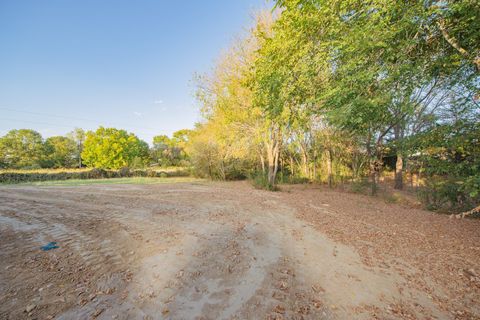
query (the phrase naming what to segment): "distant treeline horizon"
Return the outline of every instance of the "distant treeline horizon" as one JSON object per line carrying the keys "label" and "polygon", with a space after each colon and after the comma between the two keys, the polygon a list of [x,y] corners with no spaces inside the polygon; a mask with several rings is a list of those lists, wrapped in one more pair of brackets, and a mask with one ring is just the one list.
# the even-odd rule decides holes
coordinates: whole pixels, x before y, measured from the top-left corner
{"label": "distant treeline horizon", "polygon": [[88,131],[78,128],[64,135],[60,135],[43,138],[40,133],[32,129],[13,129],[0,138],[0,168],[5,169],[73,168],[79,168],[86,167],[108,169],[119,169],[124,167],[137,168],[142,168],[153,165],[164,166],[187,166],[188,162],[184,149],[190,130],[186,129],[175,131],[171,137],[164,135],[154,136],[150,145],[136,136],[136,135],[125,130],[100,126],[96,131]]}

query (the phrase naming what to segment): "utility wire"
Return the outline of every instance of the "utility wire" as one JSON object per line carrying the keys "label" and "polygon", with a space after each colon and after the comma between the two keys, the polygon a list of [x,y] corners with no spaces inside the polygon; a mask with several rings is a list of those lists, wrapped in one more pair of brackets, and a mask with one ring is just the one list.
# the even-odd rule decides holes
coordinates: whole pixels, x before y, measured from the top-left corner
{"label": "utility wire", "polygon": [[67,128],[71,128],[71,126],[67,126],[56,124],[49,123],[45,122],[34,121],[24,120],[15,119],[0,117],[0,120],[12,121],[17,122],[23,122],[36,124],[40,124],[52,126],[59,127]]}
{"label": "utility wire", "polygon": [[[20,122],[36,124],[48,125],[49,126],[65,128],[73,129],[76,127],[80,127],[78,126],[70,126],[58,124],[55,124],[47,122],[38,121],[34,121],[19,119],[15,119],[0,117],[0,121],[3,120],[7,121]],[[146,131],[142,129],[136,129],[134,128],[126,131],[133,131],[134,133],[155,134],[162,134],[162,132],[160,131],[154,131],[156,132],[150,131]]]}
{"label": "utility wire", "polygon": [[[96,120],[83,118],[68,116],[57,115],[45,113],[35,112],[23,110],[19,110],[10,108],[0,107],[0,110],[4,110],[21,113],[36,115],[49,117],[53,117],[63,119],[82,121],[86,121],[92,123],[96,125],[102,125]],[[134,131],[152,134],[161,134],[160,130],[152,128],[147,127],[143,127],[143,129],[137,129],[129,124],[125,124],[117,123],[121,126],[126,126],[134,129]],[[9,121],[25,122],[41,124],[55,126],[59,126],[59,125],[45,122],[32,121],[16,119],[8,119],[2,117],[2,119]],[[60,126],[64,127],[68,126],[64,126],[60,125]],[[146,128],[149,131],[145,131]]]}
{"label": "utility wire", "polygon": [[77,120],[86,121],[95,121],[91,119],[80,118],[68,116],[63,116],[45,113],[35,112],[10,108],[0,107],[1,110],[5,110],[14,112],[25,113],[35,115],[45,116],[58,118],[67,119]]}

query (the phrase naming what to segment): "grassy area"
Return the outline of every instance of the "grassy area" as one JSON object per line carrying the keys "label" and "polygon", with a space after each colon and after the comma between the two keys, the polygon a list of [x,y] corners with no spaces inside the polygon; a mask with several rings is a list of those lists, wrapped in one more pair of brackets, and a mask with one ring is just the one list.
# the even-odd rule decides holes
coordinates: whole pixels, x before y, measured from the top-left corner
{"label": "grassy area", "polygon": [[15,185],[23,186],[27,185],[36,186],[76,186],[102,184],[138,184],[142,185],[147,184],[177,183],[186,182],[194,182],[203,181],[200,179],[189,177],[174,177],[160,178],[138,177],[131,177],[129,178],[121,178],[99,179],[82,179],[60,180],[51,181],[29,182],[17,184]]}

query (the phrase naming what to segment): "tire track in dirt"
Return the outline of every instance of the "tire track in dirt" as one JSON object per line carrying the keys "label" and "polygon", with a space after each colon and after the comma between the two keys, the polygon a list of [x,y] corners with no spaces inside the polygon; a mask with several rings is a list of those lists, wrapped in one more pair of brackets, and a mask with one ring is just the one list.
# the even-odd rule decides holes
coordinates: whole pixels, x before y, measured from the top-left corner
{"label": "tire track in dirt", "polygon": [[[380,314],[382,318],[403,319],[408,315],[414,318],[452,318],[438,310],[425,293],[409,289],[404,278],[394,270],[387,271],[363,264],[358,254],[350,247],[336,243],[295,217],[296,207],[283,201],[282,194],[255,190],[240,184],[213,184],[209,185],[173,184],[144,186],[84,186],[76,188],[0,188],[0,213],[1,231],[8,235],[2,255],[18,262],[19,267],[12,271],[0,260],[0,274],[5,277],[9,297],[16,296],[19,300],[7,307],[1,307],[4,297],[0,295],[0,315],[29,315],[20,309],[34,300],[37,306],[31,313],[31,317],[44,318],[52,314],[58,319],[294,319],[339,319],[346,318],[369,319]],[[28,286],[46,288],[49,283],[66,285],[63,289],[45,289],[41,300],[38,293],[26,294]],[[61,248],[48,253],[38,252],[39,243],[58,240]],[[409,307],[402,315],[382,311],[395,304]],[[36,272],[49,272],[47,277],[35,277],[34,269],[27,267],[33,260]],[[44,298],[45,293],[62,296],[62,302]],[[322,215],[335,216],[328,208],[322,208]],[[24,257],[17,253],[19,245],[25,252]]]}
{"label": "tire track in dirt", "polygon": [[[17,224],[21,224],[28,227],[29,234],[26,238],[28,245],[23,250],[34,250],[47,242],[54,241],[68,250],[74,250],[83,260],[88,267],[92,267],[96,271],[106,270],[107,265],[109,270],[118,270],[125,262],[121,255],[117,253],[120,248],[115,248],[114,244],[107,246],[101,244],[96,236],[89,236],[87,232],[81,231],[84,228],[79,228],[83,219],[87,219],[93,213],[85,213],[81,211],[74,217],[69,217],[68,213],[62,212],[55,214],[44,215],[44,212],[49,212],[51,203],[62,203],[58,200],[45,202],[35,200],[36,209],[33,210],[17,212],[15,220]],[[28,204],[31,199],[27,198],[17,198],[15,205],[22,206],[21,202]],[[28,219],[31,224],[26,224],[22,219]],[[58,221],[69,221],[67,225]],[[12,210],[12,204],[10,204],[8,209]]]}

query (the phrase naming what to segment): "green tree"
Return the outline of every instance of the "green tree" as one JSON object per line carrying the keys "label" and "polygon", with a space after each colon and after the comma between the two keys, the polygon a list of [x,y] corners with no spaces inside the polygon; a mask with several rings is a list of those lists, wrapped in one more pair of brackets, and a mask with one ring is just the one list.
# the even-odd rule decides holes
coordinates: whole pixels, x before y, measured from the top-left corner
{"label": "green tree", "polygon": [[[252,68],[256,53],[259,48],[259,39],[252,28],[244,37],[238,39],[220,58],[212,73],[197,78],[197,98],[202,106],[201,110],[205,121],[190,134],[186,150],[194,166],[202,175],[222,179],[230,179],[246,176],[258,167],[265,169],[266,142],[266,120],[262,115],[262,110],[254,105],[252,87],[247,83],[251,78]],[[256,23],[268,28],[271,24],[271,13],[262,13],[257,18]]]}
{"label": "green tree", "polygon": [[45,152],[42,137],[38,132],[28,129],[21,129],[17,130],[12,130],[0,139],[0,155],[1,161],[6,168],[11,168],[41,167],[42,161],[45,157]]}
{"label": "green tree", "polygon": [[46,139],[45,144],[45,161],[49,167],[60,168],[68,168],[75,167],[77,162],[76,154],[77,152],[77,146],[75,142],[71,139],[67,137],[63,136],[54,136]]}
{"label": "green tree", "polygon": [[[385,157],[396,158],[395,173],[395,188],[402,189],[404,168],[414,169],[413,163],[427,163],[419,160],[419,152],[437,169],[451,164],[471,166],[469,159],[476,158],[475,139],[460,140],[459,131],[474,137],[477,131],[470,132],[468,119],[478,112],[480,44],[480,8],[475,0],[433,1],[277,0],[279,12],[259,18],[247,36],[234,44],[216,66],[213,74],[200,78],[197,94],[205,121],[195,129],[188,144],[193,163],[199,164],[208,175],[223,178],[238,162],[245,171],[257,169],[259,162],[271,185],[275,184],[277,171],[289,168],[289,173],[333,183],[335,174],[350,175],[356,179],[367,174],[371,178],[372,194],[376,192]],[[436,132],[437,127],[445,128],[443,140],[453,141],[448,147],[456,161],[440,162],[429,150],[440,150],[434,139],[427,139],[429,131]],[[475,172],[464,170],[455,174],[456,178],[466,180],[465,185],[476,186]],[[445,171],[435,170],[428,178],[453,176],[454,170]],[[470,150],[467,158],[459,157],[460,151],[451,146],[460,143],[462,150]],[[412,141],[422,141],[420,148]],[[317,166],[324,177],[318,177]]]}
{"label": "green tree", "polygon": [[140,158],[143,162],[148,159],[148,144],[141,140],[133,134],[126,131],[113,128],[109,128],[99,127],[95,132],[91,131],[87,132],[82,153],[83,162],[88,166],[109,169],[116,169],[131,166],[134,160]]}
{"label": "green tree", "polygon": [[151,157],[154,162],[164,166],[174,165],[173,166],[181,164],[181,161],[186,160],[188,157],[185,151],[186,146],[188,142],[189,137],[191,130],[186,129],[182,129],[177,131],[173,133],[172,138],[170,138],[166,135],[158,135],[153,138],[153,146],[151,150]]}
{"label": "green tree", "polygon": [[[367,1],[283,0],[276,3],[284,9],[276,25],[274,38],[284,39],[275,47],[274,54],[267,60],[272,66],[281,61],[280,67],[287,66],[287,72],[273,77],[279,92],[293,93],[294,109],[313,101],[318,110],[327,111],[331,123],[363,138],[370,163],[372,182],[372,190],[374,194],[387,138],[394,138],[397,154],[396,187],[401,188],[402,180],[403,157],[406,152],[402,147],[402,141],[409,125],[408,120],[415,118],[414,113],[440,100],[433,95],[444,90],[458,89],[458,94],[466,88],[475,88],[475,65],[478,60],[479,10],[470,0],[456,1],[426,1],[392,2],[381,0]],[[294,57],[294,64],[288,64],[288,57]],[[312,85],[320,90],[306,90]],[[282,69],[272,67],[273,72],[277,73]],[[439,84],[443,85],[440,90],[433,90]],[[323,69],[326,77],[318,77]],[[304,61],[314,61],[310,65]],[[422,93],[422,88],[429,89]]]}
{"label": "green tree", "polygon": [[70,139],[74,141],[76,145],[76,149],[75,156],[77,160],[78,164],[78,167],[81,168],[82,166],[82,160],[81,155],[83,150],[83,146],[85,139],[85,132],[83,129],[79,128],[75,128],[74,130],[67,135]]}
{"label": "green tree", "polygon": [[172,135],[172,137],[173,143],[179,147],[183,148],[188,141],[189,137],[191,133],[191,130],[187,129],[180,129],[182,130],[175,131]]}
{"label": "green tree", "polygon": [[181,161],[189,160],[188,159],[188,155],[185,150],[189,140],[192,130],[186,129],[182,129],[173,133],[171,141],[173,152],[172,152],[177,160],[176,162],[177,164]]}
{"label": "green tree", "polygon": [[153,137],[153,146],[150,151],[151,159],[152,157],[153,162],[160,165],[165,166],[171,165],[170,160],[168,156],[169,154],[169,150],[171,146],[171,142],[170,138],[166,135],[159,135]]}

